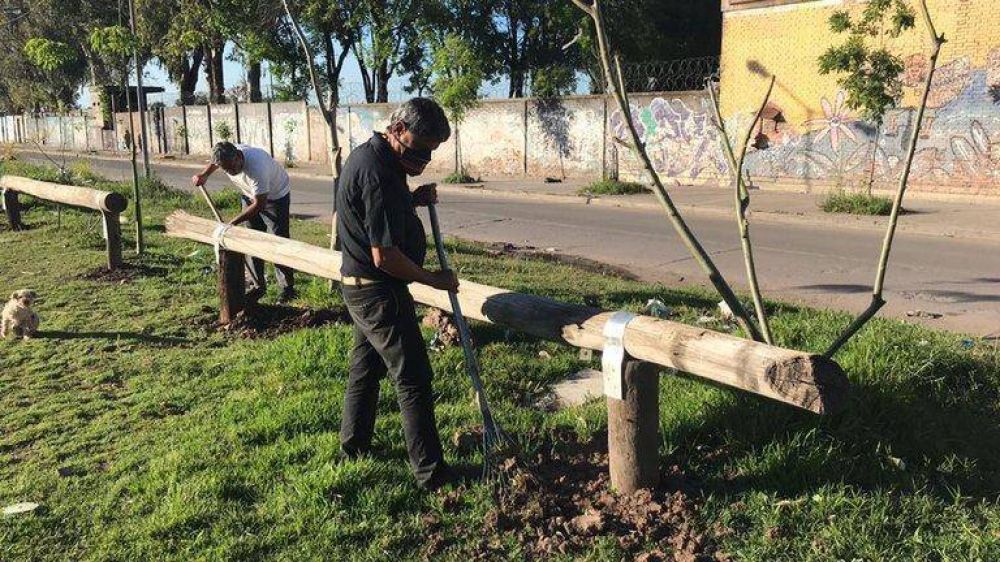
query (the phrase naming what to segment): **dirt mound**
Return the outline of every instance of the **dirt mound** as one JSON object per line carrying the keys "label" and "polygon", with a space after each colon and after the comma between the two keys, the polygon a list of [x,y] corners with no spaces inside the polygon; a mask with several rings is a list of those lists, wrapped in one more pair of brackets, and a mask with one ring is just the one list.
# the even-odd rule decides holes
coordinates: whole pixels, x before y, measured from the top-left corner
{"label": "dirt mound", "polygon": [[165,274],[165,269],[143,265],[131,264],[124,264],[121,267],[111,270],[104,266],[92,269],[83,273],[78,276],[79,279],[117,284],[126,284],[140,277],[159,276]]}
{"label": "dirt mound", "polygon": [[634,560],[716,561],[729,560],[728,556],[716,552],[711,540],[697,529],[696,516],[699,506],[678,467],[666,475],[660,488],[628,495],[621,495],[611,491],[605,438],[599,437],[588,443],[581,443],[572,438],[544,448],[535,459],[526,463],[510,457],[502,464],[503,476],[510,486],[500,494],[497,507],[488,513],[484,528],[489,532],[477,554],[480,559],[491,559],[499,553],[501,535],[513,535],[530,558],[542,559],[555,555],[577,555],[586,553],[598,537],[615,537],[620,547]]}
{"label": "dirt mound", "polygon": [[435,330],[435,336],[432,342],[432,347],[450,347],[460,343],[460,336],[457,328],[449,315],[440,309],[433,308],[422,318],[422,324]]}
{"label": "dirt mound", "polygon": [[254,339],[259,338],[272,337],[300,329],[319,327],[331,324],[350,322],[350,318],[345,308],[306,309],[283,305],[277,305],[257,304],[251,308],[239,313],[233,321],[225,325],[217,326],[221,330],[242,337]]}

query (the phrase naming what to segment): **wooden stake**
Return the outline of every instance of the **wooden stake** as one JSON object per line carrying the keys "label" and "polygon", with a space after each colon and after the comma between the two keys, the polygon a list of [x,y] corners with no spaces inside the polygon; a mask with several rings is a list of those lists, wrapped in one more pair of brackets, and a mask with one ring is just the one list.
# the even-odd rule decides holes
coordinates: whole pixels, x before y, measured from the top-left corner
{"label": "wooden stake", "polygon": [[107,211],[101,211],[103,222],[106,241],[108,270],[114,270],[119,268],[123,265],[122,254],[122,249],[119,213]]}
{"label": "wooden stake", "polygon": [[608,413],[608,444],[610,472],[612,487],[620,493],[629,494],[641,489],[655,488],[659,480],[659,433],[659,407],[658,400],[659,378],[659,367],[654,364],[629,359],[624,368],[625,386],[625,400],[607,397]]}
{"label": "wooden stake", "polygon": [[4,189],[3,194],[3,199],[5,211],[10,226],[13,231],[20,231],[24,228],[21,222],[20,210],[20,206],[17,192],[10,189]]}
{"label": "wooden stake", "polygon": [[218,288],[220,299],[219,323],[228,324],[234,320],[237,315],[246,308],[244,267],[246,263],[244,255],[226,250],[220,249],[219,254],[220,261],[219,265]]}

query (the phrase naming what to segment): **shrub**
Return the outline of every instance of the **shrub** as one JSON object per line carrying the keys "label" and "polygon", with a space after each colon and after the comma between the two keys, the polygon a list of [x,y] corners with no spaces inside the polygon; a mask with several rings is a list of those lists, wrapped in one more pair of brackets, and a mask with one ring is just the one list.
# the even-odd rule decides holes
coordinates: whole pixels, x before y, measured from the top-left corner
{"label": "shrub", "polygon": [[604,179],[595,182],[579,190],[578,194],[583,196],[596,195],[621,195],[642,194],[652,192],[649,188],[639,183],[633,182],[623,182],[618,180]]}
{"label": "shrub", "polygon": [[893,202],[890,198],[859,192],[848,192],[841,190],[836,190],[828,193],[820,204],[821,209],[828,213],[842,213],[872,216],[887,216],[891,214]]}
{"label": "shrub", "polygon": [[449,175],[442,179],[442,182],[448,184],[456,184],[471,183],[479,181],[479,179],[473,177],[463,172],[456,172]]}

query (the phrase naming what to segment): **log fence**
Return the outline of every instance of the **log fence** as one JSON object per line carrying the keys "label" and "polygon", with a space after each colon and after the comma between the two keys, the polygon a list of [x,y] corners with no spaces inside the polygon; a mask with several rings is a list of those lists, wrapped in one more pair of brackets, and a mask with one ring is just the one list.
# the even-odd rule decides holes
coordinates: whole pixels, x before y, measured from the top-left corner
{"label": "log fence", "polygon": [[41,181],[15,176],[5,175],[0,178],[5,213],[12,230],[19,231],[25,228],[21,220],[21,204],[19,194],[29,195],[36,198],[80,208],[94,210],[101,213],[107,254],[107,267],[112,270],[122,267],[122,251],[120,215],[127,207],[127,199],[121,194],[74,186]]}
{"label": "log fence", "polygon": [[[613,487],[626,492],[655,486],[658,478],[658,372],[665,367],[717,384],[742,390],[818,414],[834,413],[844,405],[849,388],[845,374],[835,362],[820,355],[786,349],[672,321],[645,316],[633,316],[626,321],[620,341],[625,353],[619,374],[620,397],[608,397],[609,417],[609,457]],[[244,228],[225,228],[219,223],[178,211],[166,219],[166,235],[217,246],[220,257],[220,320],[227,323],[243,306],[243,256],[251,256],[337,282],[340,278],[340,252]],[[459,299],[466,316],[545,339],[591,350],[605,350],[608,341],[604,330],[616,313],[462,280]],[[450,310],[448,293],[420,284],[412,284],[409,288],[416,302],[444,310]]]}

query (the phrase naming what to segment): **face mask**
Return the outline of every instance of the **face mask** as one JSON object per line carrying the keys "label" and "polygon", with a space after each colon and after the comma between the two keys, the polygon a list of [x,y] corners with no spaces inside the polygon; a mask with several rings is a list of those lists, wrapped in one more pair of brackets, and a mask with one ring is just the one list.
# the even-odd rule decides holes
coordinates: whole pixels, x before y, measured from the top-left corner
{"label": "face mask", "polygon": [[397,134],[396,139],[403,148],[402,153],[399,158],[400,164],[406,174],[412,176],[417,176],[423,173],[426,167],[430,162],[432,158],[432,152],[429,150],[420,150],[405,146]]}

